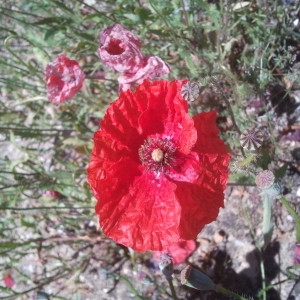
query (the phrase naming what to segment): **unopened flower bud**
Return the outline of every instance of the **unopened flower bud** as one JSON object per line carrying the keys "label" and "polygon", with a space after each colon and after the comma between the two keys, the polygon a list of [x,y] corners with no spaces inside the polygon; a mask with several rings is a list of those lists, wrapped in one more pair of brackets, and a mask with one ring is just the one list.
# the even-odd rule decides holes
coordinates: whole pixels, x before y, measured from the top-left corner
{"label": "unopened flower bud", "polygon": [[172,275],[174,271],[172,257],[170,254],[163,253],[165,254],[161,254],[159,261],[159,267],[162,272],[166,278],[170,278]]}
{"label": "unopened flower bud", "polygon": [[259,173],[258,174],[255,179],[255,182],[258,187],[262,189],[266,189],[272,186],[275,180],[275,177],[272,171],[268,170],[265,170]]}
{"label": "unopened flower bud", "polygon": [[182,270],[181,273],[181,284],[184,285],[200,290],[216,290],[217,287],[215,283],[205,274],[199,270],[191,267],[192,266],[188,266]]}

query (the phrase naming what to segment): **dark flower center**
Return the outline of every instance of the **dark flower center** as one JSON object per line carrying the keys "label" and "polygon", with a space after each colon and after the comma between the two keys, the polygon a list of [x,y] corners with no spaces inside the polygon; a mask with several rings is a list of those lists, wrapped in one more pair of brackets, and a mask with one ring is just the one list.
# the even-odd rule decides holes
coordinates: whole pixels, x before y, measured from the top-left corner
{"label": "dark flower center", "polygon": [[121,43],[122,43],[121,40],[115,39],[111,39],[107,48],[106,49],[107,52],[111,55],[118,55],[122,54],[125,50],[122,48]]}
{"label": "dark flower center", "polygon": [[175,163],[175,154],[176,148],[174,144],[170,139],[167,138],[153,137],[146,139],[146,140],[139,150],[139,155],[142,165],[146,166],[148,171],[153,171],[159,173],[163,172],[166,173],[170,167],[174,167]]}

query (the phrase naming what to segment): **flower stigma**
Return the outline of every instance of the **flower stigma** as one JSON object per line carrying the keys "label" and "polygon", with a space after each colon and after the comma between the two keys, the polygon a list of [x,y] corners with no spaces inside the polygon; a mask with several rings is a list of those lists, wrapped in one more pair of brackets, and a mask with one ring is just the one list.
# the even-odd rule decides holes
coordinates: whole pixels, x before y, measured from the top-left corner
{"label": "flower stigma", "polygon": [[157,148],[153,150],[151,154],[152,159],[156,162],[161,162],[164,158],[164,153],[161,149]]}
{"label": "flower stigma", "polygon": [[147,167],[147,171],[153,171],[157,173],[167,172],[170,167],[174,167],[175,163],[175,154],[176,148],[174,144],[171,140],[167,138],[155,137],[146,139],[146,140],[139,150],[139,155],[142,165],[145,165]]}

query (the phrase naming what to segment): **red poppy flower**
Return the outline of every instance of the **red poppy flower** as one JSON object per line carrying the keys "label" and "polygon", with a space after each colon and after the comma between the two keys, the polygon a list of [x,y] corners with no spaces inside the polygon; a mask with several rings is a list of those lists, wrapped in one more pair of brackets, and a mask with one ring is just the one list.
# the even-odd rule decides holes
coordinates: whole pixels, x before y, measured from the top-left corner
{"label": "red poppy flower", "polygon": [[228,178],[228,166],[230,157],[225,145],[218,137],[218,130],[215,123],[216,111],[201,113],[192,118],[188,113],[188,105],[181,95],[181,88],[185,81],[160,81],[152,82],[146,81],[134,91],[122,92],[117,100],[110,105],[101,123],[101,128],[94,134],[94,146],[88,171],[88,180],[97,200],[96,211],[100,218],[100,224],[104,233],[117,242],[138,251],[155,250],[162,251],[178,241],[195,239],[197,235],[205,225],[216,219],[224,198],[223,192]]}
{"label": "red poppy flower", "polygon": [[49,63],[46,67],[45,72],[45,79],[47,86],[48,99],[57,104],[61,103],[73,97],[82,87],[83,82],[85,78],[84,73],[80,67],[76,60],[71,60],[64,54],[59,54],[54,62]]}
{"label": "red poppy flower", "polygon": [[[167,253],[171,255],[173,264],[176,265],[183,263],[195,250],[196,248],[196,242],[193,240],[188,240],[186,241],[180,241],[170,245],[167,249]],[[159,258],[161,254],[162,253],[157,251],[153,253],[153,257],[155,260],[159,260]]]}
{"label": "red poppy flower", "polygon": [[144,58],[142,53],[140,49],[141,43],[137,37],[132,33],[119,24],[115,24],[103,30],[100,34],[100,40],[101,46],[98,50],[98,54],[102,61],[115,71],[120,72],[134,73],[138,71],[140,67],[144,65]]}

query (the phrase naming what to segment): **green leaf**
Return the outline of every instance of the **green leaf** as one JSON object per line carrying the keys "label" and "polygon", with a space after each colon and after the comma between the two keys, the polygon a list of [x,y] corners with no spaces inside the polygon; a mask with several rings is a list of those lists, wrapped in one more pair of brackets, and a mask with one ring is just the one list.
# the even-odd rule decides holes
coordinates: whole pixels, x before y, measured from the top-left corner
{"label": "green leaf", "polygon": [[92,13],[94,14],[90,14],[85,17],[84,17],[83,21],[92,20],[97,21],[95,22],[99,22],[102,21],[102,17],[101,14],[97,13]]}
{"label": "green leaf", "polygon": [[153,16],[150,10],[145,8],[140,8],[140,7],[135,9],[136,14],[138,15],[142,23],[145,24],[145,21],[149,20],[153,20]]}
{"label": "green leaf", "polygon": [[136,14],[132,13],[125,13],[127,14],[123,14],[123,16],[135,22],[138,22],[139,20],[139,18]]}
{"label": "green leaf", "polygon": [[82,146],[86,144],[86,141],[82,140],[77,137],[68,137],[70,138],[66,138],[63,142],[64,145],[81,146]]}
{"label": "green leaf", "polygon": [[77,35],[85,39],[94,43],[98,42],[97,41],[97,40],[94,35],[83,32],[76,32]]}
{"label": "green leaf", "polygon": [[45,18],[43,19],[32,23],[32,25],[41,25],[48,24],[57,23],[61,23],[62,21],[62,19],[61,18],[53,17],[47,17],[49,18]]}
{"label": "green leaf", "polygon": [[[21,220],[21,224],[26,227],[32,228],[36,228],[37,226],[36,227],[36,222],[33,221],[35,220],[31,217],[32,218],[25,217],[21,217],[20,220]],[[34,222],[32,222],[28,221],[30,220]]]}
{"label": "green leaf", "polygon": [[60,1],[52,0],[50,1],[53,2],[56,6],[61,8],[61,9],[66,11],[73,15],[74,13],[74,11],[73,10],[69,8],[61,2]]}
{"label": "green leaf", "polygon": [[21,243],[6,241],[8,242],[0,242],[0,250],[4,250],[15,249],[23,245],[23,243]]}
{"label": "green leaf", "polygon": [[46,41],[53,36],[58,32],[59,32],[60,28],[58,27],[53,27],[48,30],[46,32],[44,36],[44,40]]}
{"label": "green leaf", "polygon": [[274,171],[274,174],[276,178],[282,178],[285,174],[288,166],[287,165],[286,163],[284,166],[283,164],[283,166],[279,168]]}
{"label": "green leaf", "polygon": [[60,170],[59,171],[55,171],[48,173],[49,177],[55,178],[57,180],[66,184],[69,183],[69,184],[73,183],[73,173],[68,171]]}

